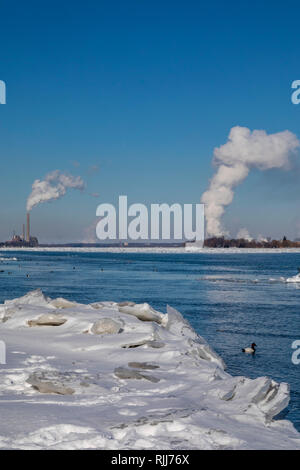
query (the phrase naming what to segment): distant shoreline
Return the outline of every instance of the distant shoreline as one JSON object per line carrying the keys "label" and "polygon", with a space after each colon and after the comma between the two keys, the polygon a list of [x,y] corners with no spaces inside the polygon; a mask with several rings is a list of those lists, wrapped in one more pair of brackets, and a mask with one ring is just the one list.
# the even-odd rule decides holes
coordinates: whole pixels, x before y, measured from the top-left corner
{"label": "distant shoreline", "polygon": [[300,248],[201,248],[167,247],[91,247],[1,247],[0,252],[62,252],[99,253],[123,253],[166,254],[248,254],[271,253],[269,254],[290,253],[300,253]]}

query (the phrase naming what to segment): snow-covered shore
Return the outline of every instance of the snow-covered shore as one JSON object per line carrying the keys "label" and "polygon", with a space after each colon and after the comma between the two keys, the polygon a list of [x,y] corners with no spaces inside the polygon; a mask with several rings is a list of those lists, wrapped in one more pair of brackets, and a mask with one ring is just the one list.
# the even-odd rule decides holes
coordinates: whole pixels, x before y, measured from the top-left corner
{"label": "snow-covered shore", "polygon": [[253,380],[243,377],[233,377],[226,373],[223,361],[191,327],[175,309],[168,307],[166,315],[156,311],[146,304],[102,302],[86,305],[61,299],[48,299],[39,289],[18,299],[7,301],[0,307],[0,340],[5,341],[7,349],[7,365],[0,365],[0,448],[5,449],[280,449],[300,449],[300,435],[288,420],[273,421],[273,417],[286,407],[289,399],[289,388],[287,384],[278,384],[265,376]]}
{"label": "snow-covered shore", "polygon": [[0,252],[16,252],[20,251],[29,252],[58,252],[103,253],[146,253],[153,254],[157,253],[172,254],[184,254],[188,253],[210,254],[251,254],[268,253],[272,254],[283,253],[300,253],[300,248],[250,248],[252,249],[244,248],[194,248],[190,246],[188,247],[112,247],[13,247],[1,247]]}

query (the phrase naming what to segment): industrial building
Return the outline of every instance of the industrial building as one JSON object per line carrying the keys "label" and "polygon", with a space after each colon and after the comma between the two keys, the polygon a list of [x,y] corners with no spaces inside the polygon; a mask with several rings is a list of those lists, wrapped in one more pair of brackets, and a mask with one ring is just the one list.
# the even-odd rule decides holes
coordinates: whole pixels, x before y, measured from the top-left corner
{"label": "industrial building", "polygon": [[38,240],[38,239],[30,234],[30,214],[28,211],[26,218],[26,236],[25,233],[25,224],[23,224],[22,236],[14,234],[11,240],[9,240],[5,242],[0,243],[0,247],[35,247],[39,245]]}

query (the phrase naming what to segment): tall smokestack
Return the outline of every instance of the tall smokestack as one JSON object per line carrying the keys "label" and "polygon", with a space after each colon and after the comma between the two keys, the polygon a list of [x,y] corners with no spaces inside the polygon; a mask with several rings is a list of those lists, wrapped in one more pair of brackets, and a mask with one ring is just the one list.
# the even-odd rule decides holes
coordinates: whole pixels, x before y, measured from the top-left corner
{"label": "tall smokestack", "polygon": [[24,241],[25,239],[25,224],[23,224],[22,229],[23,229],[22,233],[22,237]]}
{"label": "tall smokestack", "polygon": [[27,212],[27,234],[26,241],[29,242],[30,240],[30,214],[31,213]]}

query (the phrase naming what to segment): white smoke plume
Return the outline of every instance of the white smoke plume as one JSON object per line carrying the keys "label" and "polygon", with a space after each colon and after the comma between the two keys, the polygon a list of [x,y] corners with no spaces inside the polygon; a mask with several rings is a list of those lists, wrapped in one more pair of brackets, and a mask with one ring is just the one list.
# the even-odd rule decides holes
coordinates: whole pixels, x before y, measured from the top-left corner
{"label": "white smoke plume", "polygon": [[230,130],[228,141],[224,145],[214,149],[214,156],[213,163],[217,166],[217,170],[212,179],[208,190],[202,194],[201,202],[205,204],[206,228],[206,236],[220,236],[228,234],[223,229],[221,223],[221,218],[225,211],[225,208],[232,202],[234,195],[234,188],[238,185],[242,183],[247,176],[251,168],[257,168],[261,170],[266,170],[274,168],[288,168],[290,154],[298,148],[300,143],[296,136],[289,131],[285,131],[269,135],[263,130],[254,130],[252,133],[248,128],[237,126]]}
{"label": "white smoke plume", "polygon": [[262,235],[260,233],[257,237],[257,241],[260,242],[268,242],[268,239]]}
{"label": "white smoke plume", "polygon": [[36,179],[32,185],[32,191],[27,200],[27,212],[31,211],[33,207],[34,207],[41,203],[49,201],[58,199],[65,195],[68,189],[76,189],[83,190],[85,186],[83,181],[80,176],[76,177],[72,175],[63,173],[58,170],[56,170],[47,174],[44,180]]}
{"label": "white smoke plume", "polygon": [[246,228],[241,228],[238,232],[236,236],[237,239],[243,239],[250,242],[250,241],[254,240],[253,239]]}

